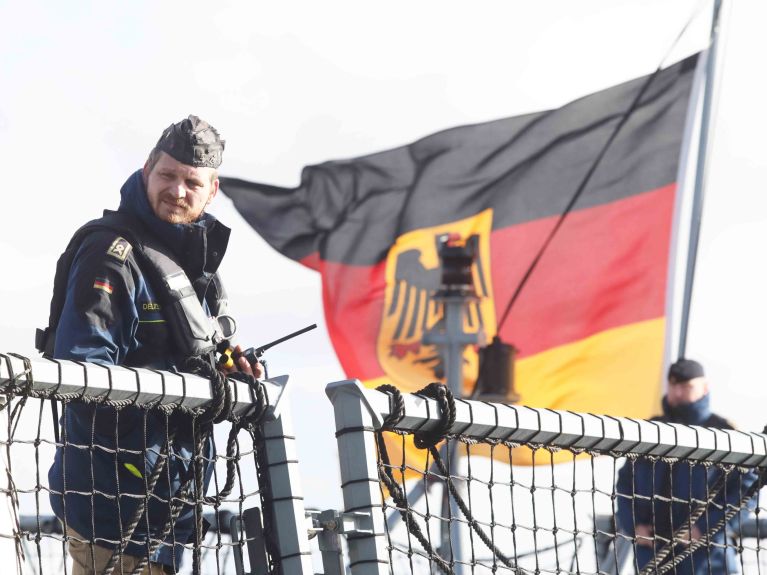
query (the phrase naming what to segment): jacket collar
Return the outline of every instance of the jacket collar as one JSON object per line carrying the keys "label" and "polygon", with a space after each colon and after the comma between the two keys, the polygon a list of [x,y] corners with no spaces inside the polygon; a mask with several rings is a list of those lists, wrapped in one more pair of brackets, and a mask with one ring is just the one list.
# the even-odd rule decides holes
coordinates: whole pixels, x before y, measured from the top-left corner
{"label": "jacket collar", "polygon": [[669,418],[671,422],[688,424],[693,425],[703,425],[707,422],[711,415],[710,402],[710,394],[707,394],[699,400],[690,404],[678,405],[673,407],[669,405],[666,395],[662,398],[663,413]]}
{"label": "jacket collar", "polygon": [[222,260],[227,247],[231,230],[222,224],[211,214],[205,213],[195,222],[188,224],[172,224],[159,219],[154,213],[148,201],[142,175],[140,168],[128,178],[121,188],[121,199],[119,210],[135,216],[179,257],[179,263],[191,279],[216,272]]}

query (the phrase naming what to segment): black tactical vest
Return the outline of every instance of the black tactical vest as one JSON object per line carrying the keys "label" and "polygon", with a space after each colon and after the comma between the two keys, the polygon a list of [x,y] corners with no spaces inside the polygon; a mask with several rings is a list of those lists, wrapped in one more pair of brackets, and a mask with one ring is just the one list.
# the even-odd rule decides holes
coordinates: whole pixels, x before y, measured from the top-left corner
{"label": "black tactical vest", "polygon": [[[126,213],[106,210],[103,217],[87,223],[76,232],[57,263],[48,327],[44,330],[38,329],[35,342],[38,350],[48,357],[53,355],[56,331],[65,300],[70,269],[83,240],[90,232],[107,230],[114,233],[116,238],[123,237],[130,245],[131,253],[145,279],[160,300],[162,313],[167,325],[157,331],[136,335],[143,344],[144,352],[126,358],[126,364],[136,367],[149,365],[158,360],[170,361],[181,368],[188,357],[210,355],[221,340],[230,335],[222,333],[216,318],[227,314],[228,300],[218,274],[206,279],[204,289],[196,290],[170,250],[136,218]],[[201,302],[203,296],[209,312],[205,311]]]}

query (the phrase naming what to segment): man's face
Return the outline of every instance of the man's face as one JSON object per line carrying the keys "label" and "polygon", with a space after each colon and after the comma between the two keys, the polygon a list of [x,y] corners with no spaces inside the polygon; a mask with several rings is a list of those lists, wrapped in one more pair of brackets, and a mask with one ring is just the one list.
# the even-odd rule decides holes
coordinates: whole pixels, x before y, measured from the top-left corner
{"label": "man's face", "polygon": [[694,403],[703,397],[708,393],[708,383],[705,377],[698,377],[687,381],[679,382],[673,379],[669,379],[669,384],[667,390],[667,401],[672,407]]}
{"label": "man's face", "polygon": [[206,207],[218,192],[219,182],[217,178],[212,180],[214,168],[195,167],[179,162],[165,152],[161,152],[160,157],[149,173],[147,164],[143,167],[148,201],[155,215],[162,220],[173,224],[194,222],[200,217]]}

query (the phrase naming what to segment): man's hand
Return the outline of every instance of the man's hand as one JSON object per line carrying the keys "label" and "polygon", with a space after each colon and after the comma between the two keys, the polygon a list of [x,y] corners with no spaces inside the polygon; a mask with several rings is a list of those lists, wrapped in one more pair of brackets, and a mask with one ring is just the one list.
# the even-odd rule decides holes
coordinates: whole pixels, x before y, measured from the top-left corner
{"label": "man's hand", "polygon": [[[236,371],[242,372],[252,376],[257,379],[263,378],[265,374],[264,369],[261,363],[257,362],[250,364],[244,356],[240,355],[236,361],[234,367],[223,369],[224,373],[232,373]],[[241,354],[242,350],[240,344],[234,347],[234,354]]]}
{"label": "man's hand", "polygon": [[654,536],[654,531],[652,525],[642,524],[637,524],[635,527],[635,532],[636,544],[640,546],[652,547],[654,544],[653,538]]}
{"label": "man's hand", "polygon": [[682,544],[688,545],[692,542],[700,540],[702,538],[703,534],[697,525],[693,525],[691,531],[689,531],[686,529],[680,533],[679,538]]}
{"label": "man's hand", "polygon": [[[250,364],[245,356],[240,356],[236,362],[236,367],[242,372],[251,375],[257,379],[263,378],[265,374],[264,369],[261,363],[257,361],[252,364]],[[234,350],[239,355],[242,351],[241,346],[237,345]]]}

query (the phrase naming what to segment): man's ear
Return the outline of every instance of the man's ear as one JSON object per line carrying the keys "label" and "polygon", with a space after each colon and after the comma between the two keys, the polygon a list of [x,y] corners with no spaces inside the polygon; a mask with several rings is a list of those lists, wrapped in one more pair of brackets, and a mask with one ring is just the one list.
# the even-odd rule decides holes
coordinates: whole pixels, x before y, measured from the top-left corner
{"label": "man's ear", "polygon": [[142,176],[145,186],[148,181],[148,177],[150,172],[149,165],[149,161],[148,158],[142,169]]}

